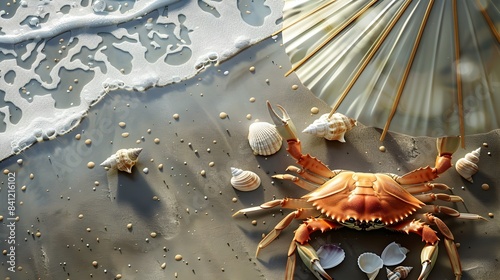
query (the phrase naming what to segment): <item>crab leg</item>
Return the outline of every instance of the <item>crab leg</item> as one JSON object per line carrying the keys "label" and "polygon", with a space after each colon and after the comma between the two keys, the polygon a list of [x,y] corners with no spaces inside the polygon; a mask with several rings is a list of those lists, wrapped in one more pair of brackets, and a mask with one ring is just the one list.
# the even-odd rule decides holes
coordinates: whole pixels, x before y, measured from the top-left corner
{"label": "crab leg", "polygon": [[309,171],[320,176],[327,178],[331,178],[336,175],[336,174],[329,169],[326,165],[316,158],[309,155],[310,154],[303,155],[301,149],[301,144],[296,134],[296,130],[294,125],[288,114],[284,108],[279,105],[276,106],[282,112],[282,118],[277,114],[272,107],[269,101],[267,101],[268,110],[272,119],[275,124],[277,129],[283,138],[287,140],[288,146],[287,150],[292,157],[296,159],[298,164],[302,166],[305,171]]}
{"label": "crab leg", "polygon": [[414,197],[415,197],[421,201],[425,203],[426,203],[438,200],[453,202],[464,202],[462,198],[460,196],[444,194],[442,193],[424,193],[426,194],[414,195]]}
{"label": "crab leg", "polygon": [[284,180],[289,180],[291,181],[298,186],[308,191],[312,191],[316,190],[319,186],[319,185],[311,183],[307,181],[305,181],[298,177],[290,174],[276,174],[278,175],[273,175],[272,178],[274,178]]}
{"label": "crab leg", "polygon": [[[439,183],[426,183],[422,185],[404,186],[403,186],[409,193],[413,194],[425,192],[430,191],[434,189],[447,190],[448,190],[452,189],[445,184]],[[391,176],[396,176],[397,178],[397,175],[393,175]]]}
{"label": "crab leg", "polygon": [[444,206],[434,205],[426,205],[419,209],[419,212],[434,213],[439,213],[446,214],[446,215],[458,218],[470,220],[477,220],[479,219],[486,220],[485,218],[479,215],[470,213],[462,213],[452,208]]}
{"label": "crab leg", "polygon": [[323,178],[318,177],[306,171],[295,166],[290,166],[285,170],[294,172],[298,174],[306,180],[318,185],[322,185],[328,180],[326,180]]}

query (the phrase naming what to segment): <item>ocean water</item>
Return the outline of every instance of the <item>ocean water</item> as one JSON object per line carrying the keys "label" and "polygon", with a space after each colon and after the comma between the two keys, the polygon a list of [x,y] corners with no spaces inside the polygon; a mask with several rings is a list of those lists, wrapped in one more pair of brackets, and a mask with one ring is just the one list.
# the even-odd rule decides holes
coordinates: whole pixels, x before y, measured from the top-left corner
{"label": "ocean water", "polygon": [[[271,157],[255,156],[247,143],[248,126],[255,121],[271,122],[265,100],[286,108],[300,132],[330,108],[303,86],[294,74],[284,77],[290,66],[279,36],[268,37],[279,28],[281,1],[179,1],[174,3],[160,1],[106,1],[105,10],[91,1],[59,4],[43,0],[33,7],[13,2],[0,6],[4,40],[1,46],[2,84],[5,106],[0,107],[5,116],[0,142],[2,152],[0,190],[1,240],[0,279],[210,279],[283,279],[289,244],[300,221],[295,221],[255,257],[256,248],[263,234],[267,233],[292,210],[276,209],[232,218],[235,211],[278,198],[303,196],[306,192],[290,182],[273,179],[271,175],[286,173],[285,168],[296,163],[283,148]],[[467,137],[467,150],[457,150],[454,161],[473,149],[481,146],[480,170],[470,184],[451,169],[435,181],[450,185],[452,194],[463,196],[465,203],[436,202],[461,211],[480,214],[490,221],[469,221],[442,216],[458,242],[465,279],[492,279],[498,272],[496,264],[499,227],[495,220],[499,213],[497,156],[500,152],[497,130],[490,133]],[[346,135],[347,143],[332,142],[299,132],[304,152],[317,157],[334,169],[403,174],[421,166],[433,165],[436,155],[435,139],[389,133],[384,143],[379,142],[380,130],[360,124]],[[357,268],[357,257],[364,252],[380,253],[393,240],[411,250],[403,264],[414,267],[410,279],[416,278],[420,270],[420,251],[424,244],[419,236],[383,230],[368,232],[341,229],[323,234],[313,234],[311,244],[316,248],[325,243],[337,244],[345,250],[346,258],[342,264],[327,271],[335,278],[363,279],[366,275]],[[98,165],[118,150],[127,148],[143,148],[131,174],[105,169]],[[81,25],[76,29],[51,32],[57,24],[45,30],[43,25],[64,15],[80,16],[79,8],[89,20],[98,16],[120,18],[119,22]],[[231,167],[254,171],[262,179],[261,187],[251,192],[240,192],[231,187]],[[8,42],[19,28],[33,28],[25,24],[5,26],[5,22],[20,22],[39,12],[40,27],[31,33],[48,35],[23,42]],[[454,279],[443,244],[430,279]],[[299,259],[294,279],[316,279]],[[319,108],[319,114],[311,114],[311,107]],[[487,190],[480,188],[485,182],[491,187]],[[386,279],[382,269],[377,279]],[[137,15],[127,20],[129,12]],[[387,152],[378,150],[383,144]]]}

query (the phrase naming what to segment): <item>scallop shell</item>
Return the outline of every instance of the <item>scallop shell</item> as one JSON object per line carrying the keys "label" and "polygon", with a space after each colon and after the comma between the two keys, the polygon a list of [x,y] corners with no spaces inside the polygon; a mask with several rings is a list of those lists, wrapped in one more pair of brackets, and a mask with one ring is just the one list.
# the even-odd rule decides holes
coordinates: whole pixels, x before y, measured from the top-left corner
{"label": "scallop shell", "polygon": [[330,244],[323,244],[317,251],[317,255],[318,255],[321,266],[325,269],[329,269],[334,267],[338,265],[343,261],[345,257],[345,253],[343,249],[340,247],[336,245]]}
{"label": "scallop shell", "polygon": [[407,248],[403,247],[399,244],[394,242],[392,242],[384,249],[381,255],[384,265],[389,266],[391,266],[398,265],[403,262],[406,257],[406,255],[409,251]]}
{"label": "scallop shell", "polygon": [[116,153],[112,155],[99,165],[109,168],[115,167],[119,170],[131,173],[133,167],[136,163],[138,161],[138,157],[142,150],[142,148],[132,148],[128,149],[119,149]]}
{"label": "scallop shell", "polygon": [[479,162],[480,152],[481,148],[479,148],[465,155],[465,156],[457,161],[455,165],[456,171],[464,178],[472,183],[473,182],[472,175],[474,175],[479,170],[478,167],[477,163]]}
{"label": "scallop shell", "polygon": [[236,189],[240,191],[252,191],[256,189],[260,186],[261,182],[261,180],[259,176],[255,173],[254,172],[240,169],[239,168],[231,167],[232,178],[231,179],[231,185]]}
{"label": "scallop shell", "polygon": [[379,271],[383,266],[383,260],[377,255],[373,253],[368,252],[361,254],[358,258],[358,265],[361,270],[366,273],[369,279],[370,280],[371,280],[375,279],[379,272]]}
{"label": "scallop shell", "polygon": [[323,137],[328,140],[337,140],[341,142],[345,142],[344,135],[356,125],[356,120],[349,118],[345,115],[338,113],[334,113],[329,119],[328,116],[330,114],[325,114],[315,121],[305,129],[301,132],[312,134],[321,137]]}
{"label": "scallop shell", "polygon": [[249,129],[248,140],[251,147],[255,155],[261,155],[266,156],[271,155],[277,152],[281,148],[282,144],[282,138],[274,125],[266,122],[255,122],[250,125]]}
{"label": "scallop shell", "polygon": [[409,274],[413,267],[405,266],[398,266],[392,271],[386,268],[387,276],[388,280],[394,280],[405,279]]}

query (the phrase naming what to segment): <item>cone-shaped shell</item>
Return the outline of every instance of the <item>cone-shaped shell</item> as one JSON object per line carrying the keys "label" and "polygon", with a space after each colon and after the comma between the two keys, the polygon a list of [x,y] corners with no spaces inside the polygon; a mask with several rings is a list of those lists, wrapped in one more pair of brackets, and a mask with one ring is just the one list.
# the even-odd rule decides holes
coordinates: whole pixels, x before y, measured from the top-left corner
{"label": "cone-shaped shell", "polygon": [[255,173],[251,171],[239,169],[240,168],[231,167],[232,178],[231,179],[231,185],[236,189],[240,191],[252,191],[256,189],[260,186],[261,182],[261,180],[259,176]]}
{"label": "cone-shaped shell", "polygon": [[329,269],[334,267],[338,265],[343,261],[345,257],[345,253],[343,249],[340,247],[336,245],[330,244],[324,244],[317,250],[317,254],[319,258],[321,266],[325,269]]}
{"label": "cone-shaped shell", "polygon": [[109,168],[116,167],[118,170],[123,171],[130,173],[132,172],[132,168],[136,163],[138,161],[138,157],[142,150],[142,148],[132,148],[128,149],[120,149],[99,165]]}
{"label": "cone-shaped shell", "polygon": [[398,265],[403,262],[406,257],[406,255],[409,251],[407,248],[403,247],[399,244],[394,242],[392,242],[384,249],[381,255],[384,265],[389,266],[391,266]]}
{"label": "cone-shaped shell", "polygon": [[366,273],[369,279],[370,280],[371,280],[375,279],[379,271],[383,266],[383,260],[377,255],[373,253],[368,252],[361,254],[358,258],[358,265],[361,270]]}
{"label": "cone-shaped shell", "polygon": [[409,274],[412,269],[412,267],[406,266],[398,266],[392,271],[386,268],[387,276],[388,280],[394,280],[405,279]]}
{"label": "cone-shaped shell", "polygon": [[464,178],[472,183],[473,182],[472,175],[474,175],[479,169],[477,164],[479,161],[480,152],[481,148],[479,148],[465,155],[465,156],[457,161],[455,165],[456,171]]}
{"label": "cone-shaped shell", "polygon": [[274,125],[266,122],[255,122],[250,125],[249,129],[248,140],[251,147],[255,155],[261,155],[266,156],[271,155],[277,152],[281,148],[282,144],[282,138]]}
{"label": "cone-shaped shell", "polygon": [[329,119],[328,116],[330,114],[325,114],[315,121],[305,129],[304,128],[303,132],[315,135],[319,137],[323,137],[328,140],[337,140],[341,142],[346,142],[344,137],[345,133],[352,129],[356,124],[356,120],[349,118],[342,114],[338,113],[334,113]]}

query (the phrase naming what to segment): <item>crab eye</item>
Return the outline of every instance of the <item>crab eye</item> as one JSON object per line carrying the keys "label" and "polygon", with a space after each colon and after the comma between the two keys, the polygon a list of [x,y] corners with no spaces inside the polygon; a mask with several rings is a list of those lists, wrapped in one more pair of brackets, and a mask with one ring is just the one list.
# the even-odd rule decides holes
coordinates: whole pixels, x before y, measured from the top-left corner
{"label": "crab eye", "polygon": [[374,221],[374,223],[379,224],[383,223],[382,222],[380,219],[376,218]]}
{"label": "crab eye", "polygon": [[352,218],[350,218],[347,220],[351,223],[354,223],[355,221],[355,219],[351,217]]}

